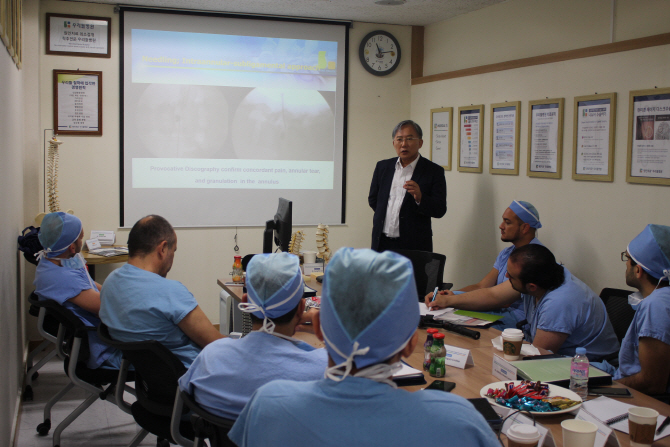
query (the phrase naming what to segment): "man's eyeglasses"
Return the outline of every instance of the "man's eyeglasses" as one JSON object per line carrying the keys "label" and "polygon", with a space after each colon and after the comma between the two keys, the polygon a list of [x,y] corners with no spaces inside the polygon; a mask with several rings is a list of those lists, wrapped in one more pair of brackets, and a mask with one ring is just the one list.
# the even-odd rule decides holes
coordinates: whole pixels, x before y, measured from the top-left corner
{"label": "man's eyeglasses", "polygon": [[627,262],[627,261],[632,259],[627,252],[628,251],[623,251],[621,254],[621,259],[623,262]]}
{"label": "man's eyeglasses", "polygon": [[400,144],[404,143],[402,142],[412,143],[412,142],[420,140],[419,138],[411,137],[405,137],[407,138],[400,137],[396,137],[398,138],[394,138],[394,142]]}

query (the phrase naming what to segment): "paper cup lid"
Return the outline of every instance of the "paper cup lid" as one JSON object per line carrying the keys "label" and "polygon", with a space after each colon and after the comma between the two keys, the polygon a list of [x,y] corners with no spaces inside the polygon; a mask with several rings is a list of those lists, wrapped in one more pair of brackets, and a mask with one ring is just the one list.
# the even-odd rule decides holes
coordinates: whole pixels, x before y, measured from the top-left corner
{"label": "paper cup lid", "polygon": [[510,427],[507,432],[508,436],[512,436],[516,440],[522,441],[523,440],[531,442],[537,440],[541,436],[537,427],[531,425],[521,424],[515,424]]}

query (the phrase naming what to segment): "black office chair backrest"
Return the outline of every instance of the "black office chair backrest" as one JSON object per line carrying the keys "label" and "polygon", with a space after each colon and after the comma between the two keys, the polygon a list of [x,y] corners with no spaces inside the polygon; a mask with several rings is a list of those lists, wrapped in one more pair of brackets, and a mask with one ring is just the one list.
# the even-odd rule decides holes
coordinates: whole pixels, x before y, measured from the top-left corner
{"label": "black office chair backrest", "polygon": [[[43,326],[44,331],[53,336],[56,337],[58,331],[59,323],[53,316],[46,312],[44,319]],[[29,304],[29,314],[35,317],[39,317],[40,306],[32,303],[40,300],[38,296],[33,290],[28,298]]]}
{"label": "black office chair backrest", "polygon": [[227,434],[235,422],[235,420],[226,419],[215,415],[202,408],[189,393],[181,390],[180,396],[184,404],[193,414],[191,418],[196,439],[200,441],[206,438],[209,439],[211,447],[233,447],[236,445],[228,438]]}
{"label": "black office chair backrest", "polygon": [[[86,364],[90,353],[88,335],[83,335],[89,331],[89,329],[78,316],[74,314],[71,310],[50,299],[40,299],[33,291],[28,299],[31,305],[46,308],[47,316],[54,319],[65,328],[65,335],[64,340],[65,344],[64,351],[68,356],[70,354],[75,335],[80,336],[82,339],[78,357],[78,364]],[[67,370],[68,359],[66,359],[65,365]]]}
{"label": "black office chair backrest", "polygon": [[98,334],[102,341],[120,350],[126,359],[130,361],[134,368],[137,398],[137,402],[148,411],[157,415],[171,417],[179,378],[186,372],[186,368],[176,355],[158,341],[154,340],[135,342],[118,342],[111,337],[107,326],[102,323],[98,329]]}
{"label": "black office chair backrest", "polygon": [[419,301],[423,301],[426,294],[432,293],[435,287],[443,288],[443,280],[444,268],[446,261],[446,256],[441,254],[415,250],[399,250],[392,250],[406,257],[412,262]]}
{"label": "black office chair backrest", "polygon": [[605,288],[600,292],[600,297],[605,305],[608,316],[613,326],[615,333],[620,343],[622,341],[636,313],[628,303],[628,297],[633,291],[621,289]]}

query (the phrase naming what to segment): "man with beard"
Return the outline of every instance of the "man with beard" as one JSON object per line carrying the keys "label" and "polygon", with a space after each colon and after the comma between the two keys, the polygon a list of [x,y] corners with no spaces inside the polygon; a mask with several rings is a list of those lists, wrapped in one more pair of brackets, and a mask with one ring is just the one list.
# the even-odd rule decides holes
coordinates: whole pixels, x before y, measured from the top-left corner
{"label": "man with beard", "polygon": [[[499,226],[502,241],[513,243],[499,253],[491,270],[480,282],[458,289],[462,292],[468,292],[480,289],[492,287],[508,280],[506,276],[507,270],[507,262],[514,249],[530,244],[543,244],[536,237],[537,229],[542,227],[537,209],[530,202],[514,200],[502,215],[502,222]],[[507,308],[489,312],[504,317],[492,327],[502,330],[506,328],[516,328],[516,323],[525,319],[523,300],[519,299],[513,303]]]}
{"label": "man with beard", "polygon": [[610,358],[618,352],[619,344],[608,316],[603,302],[588,286],[571,274],[569,270],[556,262],[554,255],[544,245],[528,244],[513,251],[508,260],[506,276],[509,280],[495,286],[466,293],[455,295],[450,291],[441,291],[434,301],[430,303],[430,297],[426,297],[426,305],[433,308],[443,308],[450,307],[469,310],[484,311],[507,306],[520,299],[522,300],[528,325],[524,331],[525,339],[538,348],[543,348],[562,355],[574,356],[577,346],[586,348],[589,361],[595,361]]}

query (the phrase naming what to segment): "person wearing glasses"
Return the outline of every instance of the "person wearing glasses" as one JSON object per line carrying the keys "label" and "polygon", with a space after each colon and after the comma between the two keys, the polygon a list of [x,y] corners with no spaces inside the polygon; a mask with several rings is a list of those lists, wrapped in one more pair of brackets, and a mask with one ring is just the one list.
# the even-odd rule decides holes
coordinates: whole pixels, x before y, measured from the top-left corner
{"label": "person wearing glasses", "polygon": [[628,301],[636,312],[621,345],[618,370],[606,362],[594,365],[609,372],[618,382],[647,394],[658,394],[670,392],[670,226],[652,224],[646,226],[644,230],[629,243],[626,251],[622,252],[621,258],[626,264],[625,280],[627,285],[635,288],[639,291],[630,295]]}
{"label": "person wearing glasses", "polygon": [[528,324],[523,328],[525,339],[538,348],[544,348],[556,354],[574,356],[577,347],[585,347],[590,361],[598,361],[615,358],[620,346],[602,300],[587,286],[562,265],[558,264],[552,252],[542,245],[529,244],[512,251],[507,263],[507,281],[492,287],[455,295],[450,291],[441,291],[433,302],[431,294],[425,298],[426,305],[433,308],[453,307],[458,309],[485,311],[508,306],[519,299],[523,300],[525,315]]}
{"label": "person wearing glasses", "polygon": [[431,218],[442,218],[446,212],[446,183],[443,168],[429,160],[420,156],[419,151],[423,144],[421,126],[410,120],[405,120],[396,125],[392,132],[393,144],[398,157],[377,162],[372,180],[368,200],[370,206],[374,211],[371,249],[381,252],[385,250],[405,249],[433,252]]}

